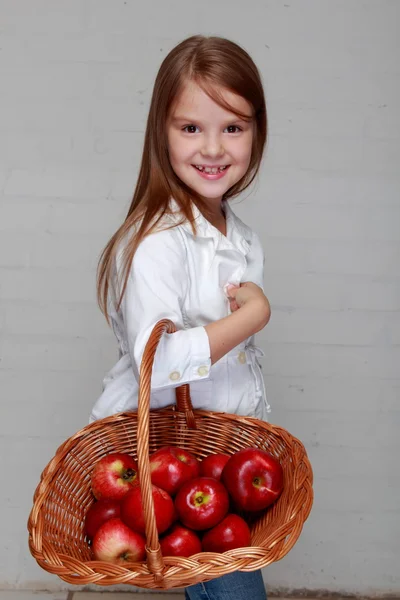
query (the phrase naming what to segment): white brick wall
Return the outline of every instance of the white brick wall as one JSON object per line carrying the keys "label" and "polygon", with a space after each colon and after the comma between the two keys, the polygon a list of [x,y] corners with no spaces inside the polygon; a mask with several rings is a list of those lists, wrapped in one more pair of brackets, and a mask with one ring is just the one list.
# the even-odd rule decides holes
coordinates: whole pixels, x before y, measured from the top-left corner
{"label": "white brick wall", "polygon": [[285,426],[305,443],[315,470],[315,506],[299,541],[285,560],[264,570],[271,591],[322,590],[363,594],[399,593],[400,489],[398,463],[400,368],[400,174],[400,91],[398,26],[400,3],[392,0],[275,0],[183,2],[116,0],[0,0],[0,79],[1,83],[0,140],[0,386],[1,392],[0,449],[2,481],[0,520],[0,587],[65,589],[62,581],[40,569],[28,552],[26,522],[40,473],[62,441],[86,424],[91,406],[101,390],[101,380],[115,359],[115,342],[95,303],[95,268],[100,251],[125,214],[134,188],[152,85],[161,60],[178,41],[194,33],[219,34],[237,41],[252,54],[262,73],[267,94],[271,135],[263,171],[253,193],[235,206],[238,213],[261,234],[266,253],[266,289],[273,307],[273,318],[258,340],[267,352],[263,362],[274,422]]}

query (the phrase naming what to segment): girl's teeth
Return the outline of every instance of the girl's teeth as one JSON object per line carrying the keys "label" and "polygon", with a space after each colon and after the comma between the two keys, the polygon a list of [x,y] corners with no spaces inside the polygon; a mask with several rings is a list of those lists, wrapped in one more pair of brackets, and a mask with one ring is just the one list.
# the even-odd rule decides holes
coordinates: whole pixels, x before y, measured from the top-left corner
{"label": "girl's teeth", "polygon": [[226,169],[226,166],[221,167],[217,168],[201,167],[203,166],[196,165],[196,167],[198,170],[206,172],[206,173],[215,174],[222,171]]}

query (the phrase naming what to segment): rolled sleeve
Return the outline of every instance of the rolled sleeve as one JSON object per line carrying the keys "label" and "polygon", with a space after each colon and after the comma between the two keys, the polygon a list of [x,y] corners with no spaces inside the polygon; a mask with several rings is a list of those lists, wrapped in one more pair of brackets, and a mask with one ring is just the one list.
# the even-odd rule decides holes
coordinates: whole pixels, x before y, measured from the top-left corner
{"label": "rolled sleeve", "polygon": [[[211,364],[209,339],[204,327],[200,326],[171,334],[165,334],[161,339],[156,352],[154,364],[159,368],[153,368],[152,379],[152,389],[159,389],[180,385],[204,379],[209,379]],[[159,367],[168,365],[167,369]]]}
{"label": "rolled sleeve", "polygon": [[121,308],[127,334],[128,345],[135,377],[139,381],[140,366],[145,346],[156,323],[162,319],[169,319],[175,324],[177,331],[171,334],[166,333],[161,337],[154,358],[151,386],[153,390],[159,390],[209,378],[211,366],[211,356],[208,336],[204,326],[185,329],[182,309],[188,285],[188,277],[185,266],[186,260],[185,249],[178,236],[172,229],[148,235],[139,246],[134,256]]}

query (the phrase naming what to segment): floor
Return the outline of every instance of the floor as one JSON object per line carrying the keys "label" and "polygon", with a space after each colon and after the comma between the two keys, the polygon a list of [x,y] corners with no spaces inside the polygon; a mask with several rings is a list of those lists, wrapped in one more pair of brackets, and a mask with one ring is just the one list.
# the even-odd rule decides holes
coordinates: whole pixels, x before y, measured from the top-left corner
{"label": "floor", "polygon": [[[122,595],[130,592],[92,592],[94,591],[82,592],[37,592],[5,590],[0,590],[0,600],[123,600]],[[148,592],[129,594],[130,600],[183,600],[185,596],[181,593],[167,592],[157,593]],[[350,600],[346,599],[336,598],[333,600]],[[279,598],[279,600],[289,600],[284,598]],[[292,597],[290,600],[295,600]]]}
{"label": "floor", "polygon": [[[130,592],[96,592],[92,591],[82,592],[37,592],[5,590],[0,590],[0,600],[123,600],[122,595]],[[143,593],[134,593],[130,594],[130,600],[184,600],[184,594],[177,592],[156,592],[146,591]],[[326,596],[325,600],[349,600],[349,597],[344,598],[335,595],[333,599]],[[279,600],[295,600],[297,599],[279,597]],[[305,600],[305,597],[303,597],[296,600]],[[274,600],[278,600],[275,596]]]}
{"label": "floor", "polygon": [[[0,600],[123,600],[124,595],[130,592],[54,592],[56,593],[22,591],[0,590]],[[144,592],[140,593],[129,594],[130,600],[183,600],[185,596],[181,593],[175,593],[171,592],[159,593]]]}
{"label": "floor", "polygon": [[[97,592],[93,591],[81,592],[82,591],[74,592],[38,592],[6,590],[0,590],[0,600],[123,600],[122,595],[130,592]],[[150,590],[143,593],[133,593],[129,595],[130,600],[184,600],[184,594],[177,592],[151,592]],[[326,598],[325,600],[349,600],[349,598],[342,598],[336,595],[334,599],[330,598]],[[279,600],[295,600],[297,599],[279,597]],[[305,600],[304,596],[303,598],[296,600]],[[278,600],[275,596],[274,600]]]}

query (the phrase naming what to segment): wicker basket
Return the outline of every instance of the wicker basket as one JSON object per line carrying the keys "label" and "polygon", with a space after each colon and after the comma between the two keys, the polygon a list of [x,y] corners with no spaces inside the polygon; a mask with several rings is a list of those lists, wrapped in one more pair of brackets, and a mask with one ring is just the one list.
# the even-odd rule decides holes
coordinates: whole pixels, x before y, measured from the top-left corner
{"label": "wicker basket", "polygon": [[[121,413],[90,424],[63,443],[43,472],[34,496],[34,502],[28,522],[30,552],[41,567],[71,584],[108,586],[118,584],[131,584],[139,587],[162,589],[187,586],[238,570],[253,571],[283,558],[294,545],[310,512],[313,500],[312,470],[302,443],[282,428],[248,417],[192,409],[188,384],[176,388],[177,405],[163,409],[150,410],[150,387],[154,355],[163,332],[172,333],[177,329],[172,321],[165,319],[156,324],[146,346],[141,367],[138,412]],[[233,453],[239,449],[252,446],[268,450],[280,461],[284,471],[284,490],[278,501],[251,524],[252,546],[239,548],[219,554],[202,552],[190,557],[162,557],[155,522],[149,470],[149,453],[165,445],[173,445],[186,448],[200,459],[212,452]],[[106,454],[119,451],[129,453],[138,460],[146,523],[147,561],[123,566],[94,560],[83,531],[84,515],[93,501],[90,485],[90,475],[95,462]]]}

